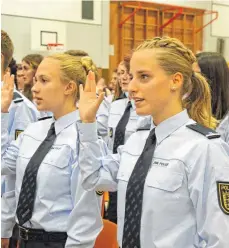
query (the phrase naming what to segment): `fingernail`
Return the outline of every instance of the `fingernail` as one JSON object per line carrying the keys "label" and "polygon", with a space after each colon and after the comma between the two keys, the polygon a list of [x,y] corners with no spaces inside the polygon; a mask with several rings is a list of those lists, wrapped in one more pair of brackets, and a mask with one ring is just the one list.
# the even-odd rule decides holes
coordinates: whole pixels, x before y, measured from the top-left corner
{"label": "fingernail", "polygon": [[92,80],[94,79],[94,75],[92,71],[89,71],[89,79]]}

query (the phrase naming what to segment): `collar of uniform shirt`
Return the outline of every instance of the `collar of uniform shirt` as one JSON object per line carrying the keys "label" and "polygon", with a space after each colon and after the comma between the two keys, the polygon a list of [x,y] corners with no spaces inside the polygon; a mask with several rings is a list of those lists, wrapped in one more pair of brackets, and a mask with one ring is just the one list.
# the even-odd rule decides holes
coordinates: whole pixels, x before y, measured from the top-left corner
{"label": "collar of uniform shirt", "polygon": [[[162,141],[186,123],[190,121],[188,114],[186,109],[181,112],[169,118],[162,122],[157,126],[156,127],[155,131],[157,140],[157,144],[161,143]],[[153,122],[152,121],[151,129],[155,128],[155,126]],[[194,121],[193,122],[194,124]]]}
{"label": "collar of uniform shirt", "polygon": [[57,136],[62,130],[63,130],[75,122],[78,122],[76,121],[80,120],[79,112],[80,111],[76,110],[63,116],[57,120],[54,119],[54,117],[52,117],[52,122],[55,122],[55,132]]}
{"label": "collar of uniform shirt", "polygon": [[136,107],[133,100],[131,100],[128,98],[124,98],[123,100],[125,101],[125,105],[126,107],[129,101],[131,102],[132,108],[134,110],[136,110]]}

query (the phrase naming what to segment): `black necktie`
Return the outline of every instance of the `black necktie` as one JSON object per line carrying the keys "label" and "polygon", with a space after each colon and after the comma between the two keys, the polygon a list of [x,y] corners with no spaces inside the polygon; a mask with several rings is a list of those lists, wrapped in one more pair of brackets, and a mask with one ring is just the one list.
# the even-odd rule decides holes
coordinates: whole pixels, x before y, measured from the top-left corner
{"label": "black necktie", "polygon": [[137,161],[129,180],[127,187],[126,195],[125,216],[123,235],[122,248],[140,248],[140,238],[141,216],[142,210],[143,194],[146,176],[147,176],[149,169],[151,165],[154,152],[156,146],[156,142],[155,129],[152,129],[148,137],[144,148],[142,153]]}
{"label": "black necktie", "polygon": [[17,208],[16,212],[17,218],[18,216],[19,225],[23,225],[26,222],[31,219],[33,211],[35,198],[36,186],[36,180],[39,167],[42,162],[44,158],[51,148],[55,140],[56,136],[55,131],[54,124],[53,122],[45,139],[40,145],[30,160],[26,168],[23,179]]}
{"label": "black necktie", "polygon": [[129,120],[130,115],[130,111],[131,107],[132,106],[130,101],[129,101],[123,115],[120,120],[116,128],[114,142],[113,148],[113,152],[114,154],[118,152],[117,151],[118,146],[123,145],[124,143],[125,136],[125,132],[126,126]]}

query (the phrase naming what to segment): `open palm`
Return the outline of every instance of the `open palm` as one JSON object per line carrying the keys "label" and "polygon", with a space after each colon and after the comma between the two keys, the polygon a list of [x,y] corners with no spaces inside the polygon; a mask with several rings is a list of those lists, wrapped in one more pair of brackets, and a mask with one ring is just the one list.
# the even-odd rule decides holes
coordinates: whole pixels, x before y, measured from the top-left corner
{"label": "open palm", "polygon": [[90,71],[87,77],[86,83],[84,88],[83,90],[83,85],[80,85],[80,93],[79,110],[81,121],[86,123],[90,123],[95,122],[96,118],[96,114],[98,110],[100,105],[104,98],[104,93],[101,93],[98,98],[96,95],[96,88],[95,77],[94,73]]}
{"label": "open palm", "polygon": [[14,75],[11,75],[10,77],[10,73],[7,73],[4,77],[3,81],[3,85],[1,89],[1,112],[4,113],[8,112],[8,110],[12,101],[13,97],[14,83]]}

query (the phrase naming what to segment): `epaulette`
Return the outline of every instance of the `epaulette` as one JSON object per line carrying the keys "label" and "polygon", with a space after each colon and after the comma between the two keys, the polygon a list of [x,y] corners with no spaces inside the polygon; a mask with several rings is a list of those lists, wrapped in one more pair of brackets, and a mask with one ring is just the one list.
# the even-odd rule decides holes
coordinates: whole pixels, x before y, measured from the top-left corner
{"label": "epaulette", "polygon": [[15,92],[13,94],[13,99],[14,103],[24,102],[22,101],[24,101],[22,97],[19,93]]}
{"label": "epaulette", "polygon": [[139,132],[137,131],[149,131],[150,129],[151,128],[146,126],[144,127],[139,128],[135,131]]}
{"label": "epaulette", "polygon": [[193,124],[190,124],[185,126],[205,136],[206,138],[211,139],[219,138],[220,136],[221,135],[214,130],[203,126],[197,123]]}
{"label": "epaulette", "polygon": [[52,118],[52,116],[48,116],[40,118],[37,120],[40,121]]}

